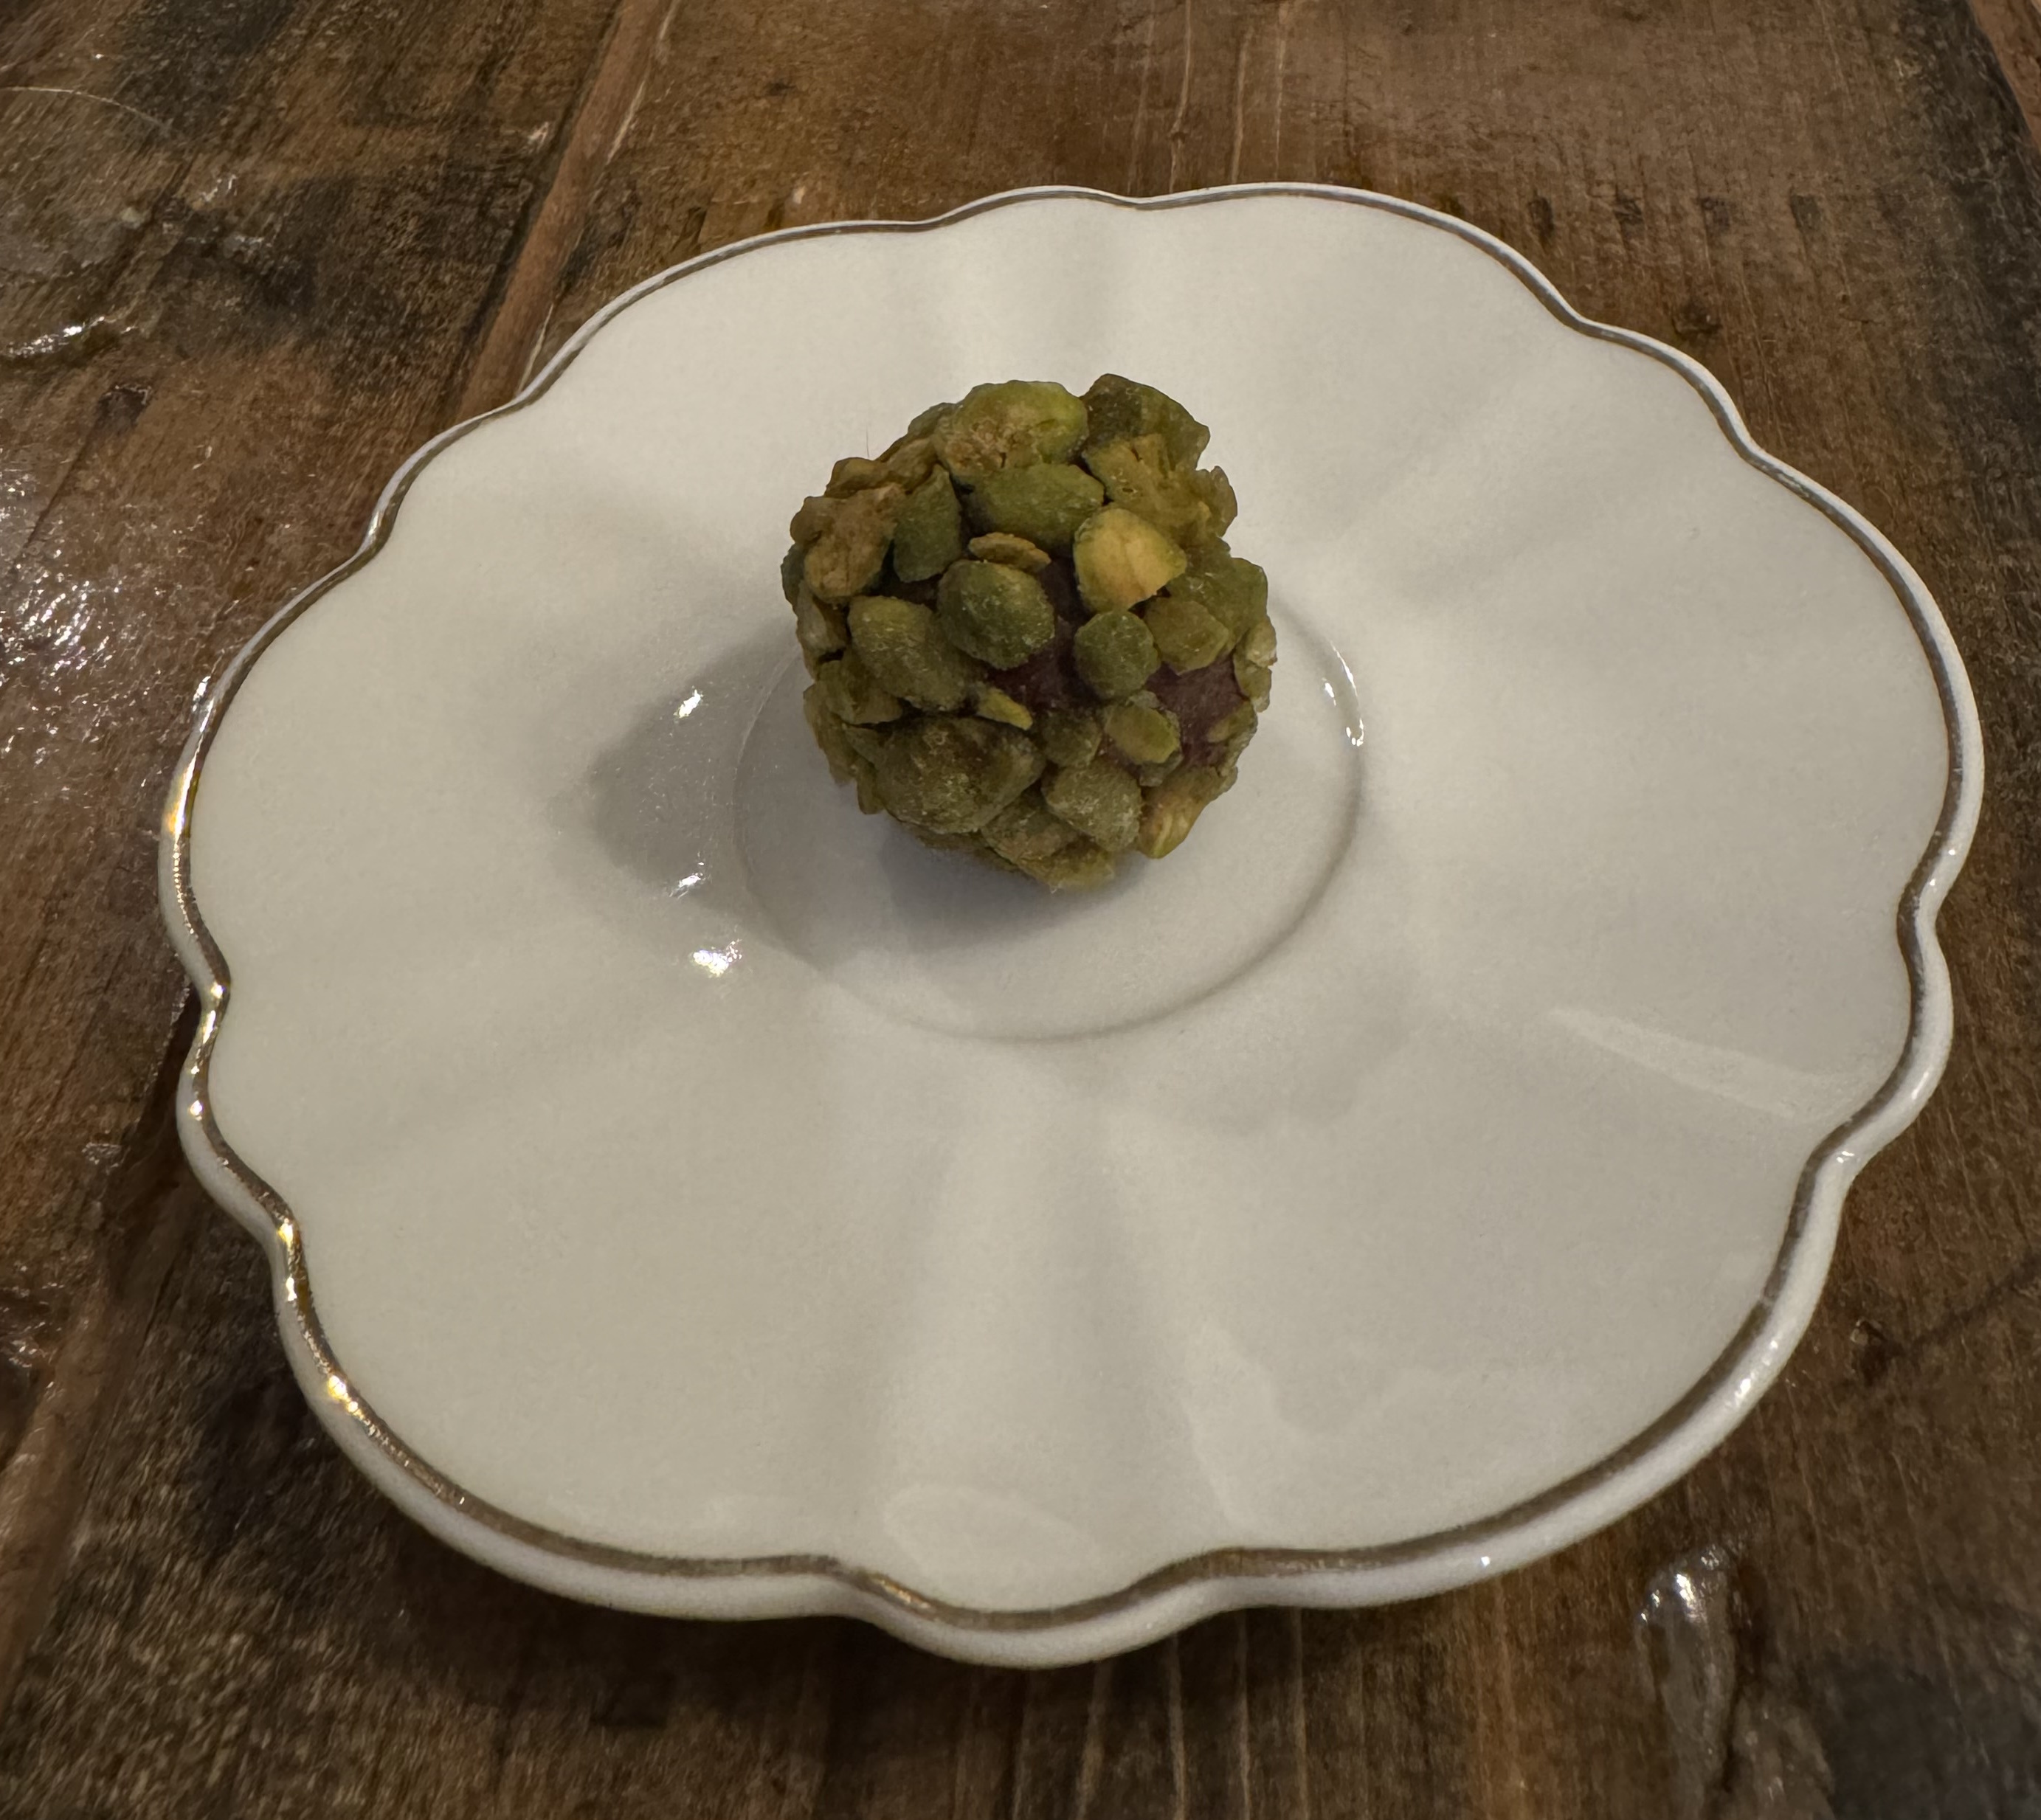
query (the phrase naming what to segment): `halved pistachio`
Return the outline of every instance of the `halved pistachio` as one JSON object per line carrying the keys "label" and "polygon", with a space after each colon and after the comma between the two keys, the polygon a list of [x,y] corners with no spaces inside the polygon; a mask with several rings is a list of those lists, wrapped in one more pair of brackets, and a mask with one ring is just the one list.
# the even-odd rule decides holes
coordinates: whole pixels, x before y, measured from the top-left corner
{"label": "halved pistachio", "polygon": [[852,780],[855,754],[845,737],[846,728],[831,710],[821,683],[811,683],[802,697],[804,717],[826,761],[833,779],[840,785]]}
{"label": "halved pistachio", "polygon": [[1147,798],[1136,843],[1140,851],[1150,859],[1162,859],[1182,843],[1204,807],[1223,792],[1225,786],[1217,773],[1204,767],[1186,767],[1162,782]]}
{"label": "halved pistachio", "polygon": [[1074,558],[1080,595],[1093,614],[1130,608],[1151,597],[1187,569],[1185,552],[1147,520],[1123,507],[1108,504],[1085,522],[1074,539]]}
{"label": "halved pistachio", "polygon": [[842,613],[835,607],[818,601],[803,583],[799,588],[794,604],[797,638],[811,676],[822,661],[842,650],[849,640]]}
{"label": "halved pistachio", "polygon": [[1223,469],[1215,467],[1194,471],[1191,477],[1191,485],[1208,509],[1211,516],[1210,531],[1214,539],[1223,538],[1238,516],[1238,500],[1230,482]]}
{"label": "halved pistachio", "polygon": [[1031,788],[988,823],[982,832],[988,847],[1024,870],[1051,857],[1074,839],[1074,828],[1047,810],[1040,790]]}
{"label": "halved pistachio", "polygon": [[922,485],[939,464],[932,437],[908,435],[899,439],[883,452],[879,461],[885,478],[912,491]]}
{"label": "halved pistachio", "polygon": [[1193,470],[1170,466],[1160,436],[1147,436],[1087,447],[1084,463],[1103,483],[1108,499],[1141,515],[1187,549],[1196,549],[1215,538],[1211,510],[1196,485]]}
{"label": "halved pistachio", "polygon": [[974,484],[967,504],[972,523],[982,531],[1009,531],[1055,554],[1066,553],[1080,525],[1105,502],[1102,483],[1082,468],[1064,462],[1039,463],[985,474]]}
{"label": "halved pistachio", "polygon": [[911,491],[923,483],[937,463],[933,442],[929,437],[909,435],[898,439],[878,458],[846,457],[836,462],[825,492],[826,497],[841,497],[886,482],[895,482]]}
{"label": "halved pistachio", "polygon": [[1103,726],[1106,740],[1130,761],[1138,764],[1162,763],[1178,752],[1181,741],[1176,720],[1149,697],[1115,704],[1104,711]]}
{"label": "halved pistachio", "polygon": [[904,710],[900,699],[878,683],[856,649],[822,664],[817,672],[817,683],[830,709],[839,720],[855,725],[871,725],[898,720]]}
{"label": "halved pistachio", "polygon": [[1239,647],[1243,655],[1252,661],[1272,667],[1277,656],[1276,635],[1272,623],[1265,617],[1249,628],[1243,636]]}
{"label": "halved pistachio", "polygon": [[[904,488],[888,482],[838,499],[824,499],[815,516],[823,521],[820,531],[808,547],[803,577],[818,600],[840,604],[866,590],[877,580],[883,567],[888,544],[908,499]],[[797,538],[807,508],[795,520]]]}
{"label": "halved pistachio", "polygon": [[889,740],[876,767],[878,790],[887,808],[900,821],[942,834],[977,831],[1030,786],[1043,769],[1043,756],[1024,733],[982,719],[941,715],[909,722]]}
{"label": "halved pistachio", "polygon": [[1030,710],[1003,691],[988,683],[980,683],[973,692],[973,710],[979,717],[1028,731],[1033,726],[1035,718]]}
{"label": "halved pistachio", "polygon": [[840,459],[834,465],[825,492],[826,497],[841,498],[889,478],[884,462],[872,458],[851,456]]}
{"label": "halved pistachio", "polygon": [[936,454],[956,478],[970,483],[998,470],[1040,463],[1066,461],[1084,441],[1087,418],[1083,402],[1055,382],[1009,381],[977,386],[933,428]]}
{"label": "halved pistachio", "polygon": [[[1171,596],[1192,600],[1227,627],[1237,638],[1244,639],[1257,626],[1267,624],[1267,576],[1259,566],[1217,547],[1199,552],[1182,575],[1171,582],[1167,591]],[[1268,655],[1256,657],[1256,661],[1269,662],[1273,657],[1273,634],[1270,632]]]}
{"label": "halved pistachio", "polygon": [[1238,761],[1253,737],[1253,729],[1250,727],[1235,733],[1226,741],[1217,770],[1223,789],[1230,789],[1237,779]]}
{"label": "halved pistachio", "polygon": [[844,742],[853,751],[868,762],[876,764],[891,737],[897,722],[888,725],[864,725],[843,724],[842,729]]}
{"label": "halved pistachio", "polygon": [[1205,668],[1224,654],[1234,641],[1228,628],[1195,601],[1165,594],[1150,602],[1141,614],[1158,652],[1173,672],[1181,675]]}
{"label": "halved pistachio", "polygon": [[1041,787],[1043,801],[1054,814],[1110,852],[1118,852],[1132,846],[1139,830],[1143,807],[1141,786],[1127,772],[1110,761],[1099,760],[1080,767],[1059,771],[1051,775]]}
{"label": "halved pistachio", "polygon": [[944,571],[938,590],[937,611],[944,634],[956,646],[999,670],[1017,665],[1054,642],[1055,615],[1047,596],[1032,575],[1003,564],[967,560],[952,565]]}
{"label": "halved pistachio", "polygon": [[1143,688],[1160,661],[1157,642],[1139,616],[1131,612],[1108,612],[1097,615],[1078,630],[1074,642],[1074,659],[1083,681],[1101,699],[1110,701],[1131,696]]}
{"label": "halved pistachio", "polygon": [[1032,789],[988,824],[983,836],[990,855],[1056,890],[1093,889],[1109,881],[1114,869],[1113,856],[1047,810],[1039,791]]}
{"label": "halved pistachio", "polygon": [[1109,882],[1115,873],[1115,856],[1085,838],[1078,837],[1047,859],[1028,870],[1038,881],[1056,891],[1086,891],[1097,889]]}
{"label": "halved pistachio", "polygon": [[957,833],[941,833],[926,828],[916,830],[917,839],[923,844],[937,851],[959,852],[988,857],[982,836],[975,832]]}
{"label": "halved pistachio", "polygon": [[1173,466],[1193,468],[1209,441],[1209,431],[1175,400],[1155,388],[1107,373],[1096,379],[1084,397],[1089,421],[1088,442],[1097,445],[1149,435],[1159,436]]}
{"label": "halved pistachio", "polygon": [[1271,699],[1272,676],[1270,668],[1247,657],[1244,651],[1237,649],[1233,657],[1233,670],[1239,689],[1257,710],[1266,711]]}
{"label": "halved pistachio", "polygon": [[1257,711],[1251,701],[1242,702],[1206,729],[1204,737],[1207,742],[1228,746],[1238,739],[1243,745],[1258,725]]}
{"label": "halved pistachio", "polygon": [[891,552],[894,573],[902,582],[910,583],[933,578],[963,554],[962,512],[948,474],[938,469],[916,488],[904,506],[893,533]]}
{"label": "halved pistachio", "polygon": [[852,601],[848,613],[848,635],[870,675],[883,687],[925,711],[949,712],[962,706],[978,676],[977,667],[944,637],[933,611],[916,603],[889,596],[863,596]]}
{"label": "halved pistachio", "polygon": [[875,763],[857,755],[853,760],[853,770],[858,807],[862,813],[869,815],[879,813],[885,809],[885,804],[879,786]]}
{"label": "halved pistachio", "polygon": [[1097,753],[1103,737],[1101,723],[1096,714],[1082,710],[1057,710],[1042,715],[1037,731],[1037,741],[1049,761],[1061,767],[1070,767],[1087,764]]}
{"label": "halved pistachio", "polygon": [[806,551],[831,524],[838,509],[838,502],[824,493],[806,497],[789,523],[789,535],[796,546],[802,550],[804,566]]}
{"label": "halved pistachio", "polygon": [[925,437],[932,438],[937,427],[948,414],[956,409],[954,402],[944,402],[929,406],[917,414],[910,422],[901,440],[904,442]]}
{"label": "halved pistachio", "polygon": [[1047,567],[1053,559],[1049,554],[1023,536],[999,531],[974,537],[967,546],[971,556],[982,561],[1002,563],[1034,574]]}

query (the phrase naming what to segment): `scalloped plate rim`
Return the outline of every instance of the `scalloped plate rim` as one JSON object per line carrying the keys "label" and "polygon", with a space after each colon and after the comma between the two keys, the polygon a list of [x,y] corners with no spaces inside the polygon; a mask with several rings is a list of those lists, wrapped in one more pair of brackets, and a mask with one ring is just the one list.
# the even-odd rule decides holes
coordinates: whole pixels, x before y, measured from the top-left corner
{"label": "scalloped plate rim", "polygon": [[[517,1578],[578,1599],[667,1615],[723,1618],[836,1614],[862,1617],[915,1644],[962,1659],[1016,1667],[1064,1664],[1134,1647],[1218,1612],[1261,1603],[1342,1607],[1382,1604],[1444,1590],[1539,1558],[1613,1521],[1683,1474],[1729,1434],[1776,1376],[1806,1327],[1825,1277],[1846,1190],[1864,1162],[1911,1124],[1939,1081],[1953,1041],[1953,999],[1935,920],[1968,851],[1982,795],[1982,737],[1970,686],[1942,614],[1917,574],[1886,539],[1844,501],[1758,447],[1719,380],[1692,358],[1653,338],[1583,317],[1525,257],[1492,234],[1437,211],[1378,192],[1315,184],[1266,182],[1134,198],[1073,185],[1004,191],[922,220],[809,223],[738,241],[652,275],[592,314],[512,400],[441,432],[401,464],[376,503],[361,544],[346,560],[292,596],[241,649],[205,695],[172,779],[159,843],[159,896],[173,944],[200,999],[200,1019],[181,1081],[177,1120],[183,1148],[202,1186],[265,1246],[280,1338],[304,1395],[349,1459],[410,1517],[451,1546]],[[1896,909],[1909,986],[1909,1028],[1898,1064],[1871,1099],[1818,1144],[1803,1168],[1777,1257],[1757,1300],[1730,1343],[1684,1395],[1618,1450],[1531,1499],[1455,1529],[1353,1550],[1239,1548],[1191,1557],[1082,1602],[1032,1610],[979,1610],[929,1597],[895,1580],[826,1556],[676,1559],[591,1544],[519,1519],[469,1494],[410,1452],[353,1392],[319,1325],[295,1217],[224,1140],[208,1106],[208,1061],[230,999],[227,965],[207,930],[189,881],[191,809],[208,748],[240,682],[279,632],[380,550],[410,482],[438,453],[475,428],[533,402],[611,320],[644,296],[704,268],[766,246],[838,234],[922,232],[1017,203],[1069,199],[1135,210],[1161,210],[1259,196],[1308,198],[1387,211],[1453,234],[1505,265],[1566,328],[1657,359],[1694,386],[1737,454],[1836,524],[1872,560],[1909,619],[1933,677],[1948,733],[1949,773],[1936,829]]]}

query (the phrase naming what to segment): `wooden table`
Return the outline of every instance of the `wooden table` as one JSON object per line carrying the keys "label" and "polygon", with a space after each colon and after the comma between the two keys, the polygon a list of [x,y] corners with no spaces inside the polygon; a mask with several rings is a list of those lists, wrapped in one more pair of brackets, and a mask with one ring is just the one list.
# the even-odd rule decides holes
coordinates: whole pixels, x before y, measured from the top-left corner
{"label": "wooden table", "polygon": [[[671,1815],[1979,1816],[2041,1812],[2041,165],[2016,97],[2041,101],[2041,17],[2023,0],[14,0],[0,7],[0,1815]],[[1717,1456],[1615,1529],[1506,1579],[1398,1609],[1234,1616],[1100,1666],[1027,1676],[948,1666],[846,1622],[691,1626],[582,1609],[502,1581],[427,1541],[338,1458],[285,1376],[257,1250],[201,1202],[168,1137],[168,1090],[191,1015],[155,909],[155,818],[195,695],[272,607],[351,547],[388,472],[437,428],[502,398],[597,305],[647,272],[738,236],[832,216],[919,216],[1017,184],[1076,182],[1135,193],[1274,177],[1375,187],[1461,215],[1520,248],[1584,310],[1684,347],[1722,375],[1765,444],[1857,504],[1908,553],[1938,595],[1971,668],[1990,748],[1988,802],[1970,866],[1943,919],[1961,1020],[1948,1078],[1923,1118],[1853,1190],[1826,1299],[1784,1381]]]}

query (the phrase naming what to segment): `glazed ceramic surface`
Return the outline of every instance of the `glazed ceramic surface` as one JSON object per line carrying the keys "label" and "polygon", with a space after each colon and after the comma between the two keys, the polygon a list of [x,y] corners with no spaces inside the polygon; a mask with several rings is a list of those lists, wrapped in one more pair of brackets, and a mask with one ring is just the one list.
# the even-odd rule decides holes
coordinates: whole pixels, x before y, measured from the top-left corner
{"label": "glazed ceramic surface", "polygon": [[[284,1335],[309,1393],[350,1453],[420,1521],[485,1560],[576,1596],[706,1616],[847,1609],[956,1654],[1043,1662],[1127,1646],[1228,1604],[1373,1601],[1449,1585],[1548,1551],[1637,1503],[1719,1439],[1776,1371],[1813,1306],[1849,1176],[1917,1110],[1947,1053],[1949,999],[1931,920],[1967,843],[1979,781],[1974,710],[1940,618],[1905,562],[1846,508],[1753,450],[1713,382],[1669,350],[1580,322],[1513,254],[1459,223],[1355,192],[1249,188],[1139,206],[1079,193],[1024,192],[932,225],[796,230],[696,261],[605,311],[521,401],[422,451],[393,484],[362,555],[280,613],[212,695],[171,804],[165,885],[173,927],[212,1007],[194,1056],[185,1135],[211,1186],[272,1246]],[[1104,371],[1158,384],[1206,421],[1242,504],[1234,543],[1268,568],[1282,648],[1272,706],[1240,778],[1176,855],[1069,899],[919,847],[831,784],[800,719],[802,675],[776,575],[789,515],[840,455],[882,448],[921,408],[987,378],[1051,377],[1080,390]]]}

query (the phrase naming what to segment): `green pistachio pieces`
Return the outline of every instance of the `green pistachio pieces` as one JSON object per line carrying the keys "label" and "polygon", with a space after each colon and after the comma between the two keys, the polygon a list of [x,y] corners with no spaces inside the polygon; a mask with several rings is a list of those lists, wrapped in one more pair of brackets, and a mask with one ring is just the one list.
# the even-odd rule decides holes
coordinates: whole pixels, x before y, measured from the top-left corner
{"label": "green pistachio pieces", "polygon": [[1103,737],[1101,723],[1097,715],[1086,710],[1057,710],[1041,716],[1036,729],[1037,741],[1049,762],[1061,767],[1073,767],[1087,764],[1097,754]]}
{"label": "green pistachio pieces", "polygon": [[808,501],[808,506],[819,508],[811,519],[807,507],[795,518],[794,534],[799,541],[803,524],[819,522],[818,533],[808,546],[803,568],[803,580],[818,600],[840,604],[870,588],[882,573],[891,539],[909,497],[902,487],[888,482],[839,498]]}
{"label": "green pistachio pieces", "polygon": [[1082,458],[1114,502],[1142,512],[1187,550],[1200,549],[1222,537],[1238,512],[1234,491],[1223,470],[1196,466],[1208,440],[1208,432],[1174,401],[1154,389],[1114,375],[1104,375],[1085,394],[1089,432]]}
{"label": "green pistachio pieces", "polygon": [[933,611],[914,603],[887,596],[860,596],[851,603],[847,616],[849,639],[868,673],[881,687],[925,712],[952,712],[964,702],[978,675],[977,668],[943,635]]}
{"label": "green pistachio pieces", "polygon": [[972,524],[981,531],[1011,532],[1052,553],[1066,554],[1079,527],[1105,502],[1101,482],[1080,466],[1059,462],[1040,463],[983,474],[972,486],[967,506]]}
{"label": "green pistachio pieces", "polygon": [[1230,482],[1223,470],[1216,467],[1194,471],[1191,484],[1210,515],[1209,534],[1213,539],[1223,538],[1238,516],[1238,500]]}
{"label": "green pistachio pieces", "polygon": [[1108,612],[1098,615],[1078,630],[1074,643],[1074,655],[1079,675],[1097,695],[1108,702],[1132,695],[1143,688],[1160,661],[1158,641],[1140,618],[1131,612]]}
{"label": "green pistachio pieces", "polygon": [[1074,543],[1074,563],[1079,591],[1086,607],[1093,614],[1130,608],[1151,597],[1186,569],[1188,562],[1182,548],[1153,523],[1131,509],[1109,504],[1089,519],[1079,530]]}
{"label": "green pistachio pieces", "polygon": [[982,561],[1003,563],[1034,573],[1048,567],[1053,559],[1048,553],[1022,536],[1000,531],[974,537],[967,547],[971,556]]}
{"label": "green pistachio pieces", "polygon": [[1149,603],[1141,614],[1161,658],[1178,675],[1206,668],[1227,653],[1235,641],[1227,628],[1195,601],[1164,595]]}
{"label": "green pistachio pieces", "polygon": [[[1235,639],[1245,638],[1256,626],[1267,624],[1268,584],[1265,574],[1257,565],[1216,547],[1198,553],[1183,573],[1169,584],[1169,596],[1193,601],[1227,626]],[[1266,663],[1273,658],[1272,633],[1268,656],[1256,660]]]}
{"label": "green pistachio pieces", "polygon": [[836,463],[825,492],[827,497],[841,497],[891,481],[911,491],[922,484],[937,465],[933,442],[925,436],[902,437],[888,448],[880,458],[847,457]]}
{"label": "green pistachio pieces", "polygon": [[1179,403],[1150,386],[1107,374],[1081,398],[1050,380],[989,383],[921,413],[880,455],[846,457],[794,516],[780,579],[810,676],[802,707],[833,779],[854,789],[861,810],[888,814],[928,846],[966,855],[1061,892],[1102,885],[1131,851],[1158,859],[1183,841],[1206,806],[1230,787],[1269,697],[1276,647],[1264,573],[1225,545],[1238,506],[1223,470],[1200,466],[1208,433]]}
{"label": "green pistachio pieces", "polygon": [[913,583],[935,577],[963,554],[963,520],[960,505],[948,474],[939,470],[929,476],[910,495],[894,531],[891,554],[895,575],[902,582]]}
{"label": "green pistachio pieces", "polygon": [[1109,852],[1119,852],[1135,844],[1144,808],[1142,788],[1135,778],[1116,764],[1101,760],[1081,767],[1056,771],[1042,786],[1043,801],[1055,816]]}
{"label": "green pistachio pieces", "polygon": [[1087,840],[1078,839],[1032,870],[1032,876],[1052,890],[1081,892],[1097,889],[1110,881],[1115,873],[1116,856]]}
{"label": "green pistachio pieces", "polygon": [[841,657],[822,664],[817,672],[817,682],[822,692],[822,699],[839,720],[853,725],[875,725],[898,719],[904,710],[901,700],[879,684],[872,675],[858,653],[853,650]]}
{"label": "green pistachio pieces", "polygon": [[826,760],[834,781],[840,784],[851,781],[855,755],[847,736],[845,725],[831,709],[821,683],[814,683],[803,695],[803,713],[811,731]]}
{"label": "green pistachio pieces", "polygon": [[933,428],[934,452],[954,477],[968,484],[994,472],[1037,463],[1068,461],[1085,440],[1088,421],[1083,402],[1054,382],[1012,381],[977,386]]}
{"label": "green pistachio pieces", "polygon": [[1114,704],[1104,712],[1103,727],[1106,741],[1128,760],[1138,764],[1162,763],[1176,754],[1181,747],[1180,733],[1174,718],[1149,697]]}
{"label": "green pistachio pieces", "polygon": [[1276,640],[1272,624],[1265,618],[1243,634],[1239,647],[1242,654],[1250,661],[1265,665],[1273,665],[1276,655]]}
{"label": "green pistachio pieces", "polygon": [[842,726],[843,741],[851,750],[871,763],[876,763],[891,737],[891,729],[886,725],[846,724]]}
{"label": "green pistachio pieces", "polygon": [[875,768],[880,799],[895,817],[941,835],[977,832],[1033,782],[1045,767],[1041,754],[1022,732],[982,719],[930,716],[903,726],[889,740]]}
{"label": "green pistachio pieces", "polygon": [[1026,870],[1053,856],[1076,838],[1074,829],[1047,809],[1040,790],[1031,788],[990,821],[983,830],[987,845],[998,855]]}
{"label": "green pistachio pieces", "polygon": [[879,791],[875,763],[859,756],[853,756],[853,769],[857,805],[862,813],[870,815],[881,813],[887,807]]}
{"label": "green pistachio pieces", "polygon": [[1203,809],[1227,787],[1217,772],[1203,767],[1186,767],[1165,780],[1147,797],[1136,843],[1140,851],[1152,860],[1165,857],[1186,838]]}
{"label": "green pistachio pieces", "polygon": [[812,676],[822,660],[843,650],[849,638],[842,613],[834,607],[818,601],[803,583],[794,602],[797,638]]}
{"label": "green pistachio pieces", "polygon": [[887,478],[883,462],[863,457],[845,457],[836,463],[824,493],[827,497],[840,498],[878,483]]}
{"label": "green pistachio pieces", "polygon": [[1238,687],[1257,710],[1266,710],[1271,697],[1272,676],[1268,665],[1256,662],[1237,649],[1233,657],[1233,668]]}
{"label": "green pistachio pieces", "polygon": [[990,855],[1055,890],[1083,890],[1104,884],[1112,876],[1115,856],[1047,809],[1039,791],[1031,790],[988,824],[983,836]]}
{"label": "green pistachio pieces", "polygon": [[974,692],[973,704],[975,712],[980,717],[1027,731],[1033,727],[1035,717],[1030,710],[1001,690],[989,684],[980,684]]}
{"label": "green pistachio pieces", "polygon": [[1242,701],[1207,729],[1204,737],[1207,741],[1224,746],[1250,736],[1257,725],[1257,712],[1249,701]]}
{"label": "green pistachio pieces", "polygon": [[1102,483],[1109,501],[1139,514],[1185,548],[1195,549],[1215,539],[1212,512],[1195,483],[1194,471],[1169,466],[1160,436],[1145,436],[1085,451],[1085,464]]}
{"label": "green pistachio pieces", "polygon": [[900,440],[902,444],[921,438],[932,437],[937,427],[956,407],[955,403],[945,402],[929,406],[913,419]]}
{"label": "green pistachio pieces", "polygon": [[1209,441],[1209,432],[1176,401],[1155,388],[1109,374],[1100,376],[1083,397],[1088,415],[1088,444],[1096,446],[1152,435],[1159,437],[1173,465],[1193,468]]}
{"label": "green pistachio pieces", "polygon": [[998,669],[1017,665],[1050,645],[1055,638],[1055,613],[1040,583],[1026,572],[1003,564],[968,559],[952,565],[943,573],[937,597],[937,612],[945,635],[960,649]]}

